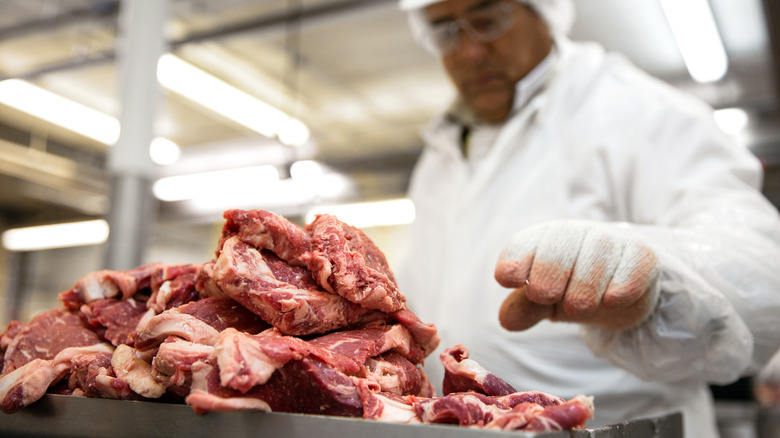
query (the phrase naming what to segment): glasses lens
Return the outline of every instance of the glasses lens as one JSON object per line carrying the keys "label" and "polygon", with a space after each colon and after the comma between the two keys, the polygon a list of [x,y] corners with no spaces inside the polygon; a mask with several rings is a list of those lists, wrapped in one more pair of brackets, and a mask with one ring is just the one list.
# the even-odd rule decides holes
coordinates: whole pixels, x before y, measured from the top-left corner
{"label": "glasses lens", "polygon": [[427,46],[439,53],[444,54],[452,52],[457,47],[458,41],[457,43],[459,29],[459,25],[454,22],[448,22],[435,25],[431,27],[425,36]]}
{"label": "glasses lens", "polygon": [[475,11],[465,20],[467,29],[472,37],[483,42],[490,41],[497,38],[511,27],[512,19],[511,10],[506,3],[498,3],[491,6]]}

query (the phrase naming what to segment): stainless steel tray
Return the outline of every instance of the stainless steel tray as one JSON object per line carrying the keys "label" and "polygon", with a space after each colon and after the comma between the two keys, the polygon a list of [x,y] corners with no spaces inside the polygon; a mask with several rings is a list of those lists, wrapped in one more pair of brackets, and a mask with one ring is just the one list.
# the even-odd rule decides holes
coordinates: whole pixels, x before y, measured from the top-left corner
{"label": "stainless steel tray", "polygon": [[682,415],[677,414],[656,418],[635,420],[623,424],[594,429],[587,429],[568,432],[554,432],[536,433],[488,430],[447,425],[399,424],[360,419],[325,416],[247,411],[223,413],[213,412],[198,416],[186,405],[100,399],[54,395],[46,395],[39,401],[14,414],[0,414],[0,437],[75,437],[94,438],[113,437],[226,437],[230,438],[253,437],[279,437],[302,438],[323,437],[346,438],[359,437],[382,438],[499,438],[503,437],[576,438],[682,438]]}

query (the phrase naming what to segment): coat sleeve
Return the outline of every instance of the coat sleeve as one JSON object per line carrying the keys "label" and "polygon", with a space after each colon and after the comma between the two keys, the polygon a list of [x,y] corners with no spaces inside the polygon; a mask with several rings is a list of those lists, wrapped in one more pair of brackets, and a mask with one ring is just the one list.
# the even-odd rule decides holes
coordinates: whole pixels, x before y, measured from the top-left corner
{"label": "coat sleeve", "polygon": [[711,383],[727,383],[756,372],[768,362],[780,343],[780,221],[777,210],[760,193],[762,173],[758,160],[745,148],[733,142],[716,127],[708,107],[683,99],[674,103],[675,111],[658,112],[643,129],[634,131],[629,140],[637,149],[630,180],[625,192],[632,216],[630,225],[656,251],[662,271],[659,300],[653,312],[638,326],[621,332],[583,326],[584,340],[595,353],[647,380],[674,381],[685,379],[699,379]]}

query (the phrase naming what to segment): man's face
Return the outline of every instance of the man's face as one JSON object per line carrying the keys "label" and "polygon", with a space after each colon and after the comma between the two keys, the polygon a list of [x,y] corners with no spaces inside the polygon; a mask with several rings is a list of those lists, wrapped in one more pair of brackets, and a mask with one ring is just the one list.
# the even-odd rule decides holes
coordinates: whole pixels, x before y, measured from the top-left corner
{"label": "man's face", "polygon": [[[511,111],[516,83],[545,58],[550,51],[552,42],[547,25],[537,14],[526,6],[518,3],[510,12],[511,25],[507,31],[491,41],[483,42],[474,41],[468,33],[460,29],[458,49],[442,56],[442,62],[449,76],[466,104],[475,116],[484,121],[491,123],[503,122]],[[425,10],[425,16],[431,24],[439,24],[470,17],[475,12],[502,2],[514,5],[513,0],[449,0],[430,5]]]}

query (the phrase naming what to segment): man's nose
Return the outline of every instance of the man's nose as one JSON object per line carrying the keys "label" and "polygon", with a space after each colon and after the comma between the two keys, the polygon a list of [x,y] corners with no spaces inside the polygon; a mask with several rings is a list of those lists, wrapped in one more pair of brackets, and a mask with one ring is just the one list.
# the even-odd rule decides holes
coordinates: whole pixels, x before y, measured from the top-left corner
{"label": "man's nose", "polygon": [[482,56],[486,51],[486,43],[476,40],[466,29],[460,28],[458,34],[459,44],[457,52],[461,57],[472,58]]}

